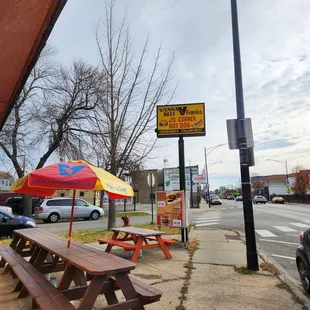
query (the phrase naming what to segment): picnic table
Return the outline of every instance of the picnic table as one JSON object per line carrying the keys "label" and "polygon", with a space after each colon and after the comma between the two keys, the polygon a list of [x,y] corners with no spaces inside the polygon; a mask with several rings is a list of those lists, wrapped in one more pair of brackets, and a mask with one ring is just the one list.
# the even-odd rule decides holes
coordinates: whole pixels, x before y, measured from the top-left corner
{"label": "picnic table", "polygon": [[[137,261],[140,251],[146,249],[161,248],[163,252],[167,259],[171,259],[172,257],[167,247],[167,246],[176,242],[170,239],[165,239],[161,237],[165,232],[133,227],[121,227],[119,228],[111,228],[114,232],[111,239],[107,238],[99,238],[98,241],[101,244],[108,244],[108,245],[105,251],[108,253],[110,252],[113,246],[118,246],[123,248],[128,251],[134,251],[130,260],[135,263]],[[123,233],[126,235],[119,238],[119,233]],[[125,241],[133,241],[133,243],[129,243]],[[152,241],[152,243],[149,242]]]}
{"label": "picnic table", "polygon": [[[81,299],[77,309],[91,310],[99,294],[104,294],[109,305],[103,309],[144,309],[143,305],[160,300],[161,292],[149,285],[136,279],[129,274],[135,267],[134,263],[92,247],[73,241],[70,248],[67,247],[67,240],[48,232],[35,228],[32,229],[15,230],[15,236],[11,243],[10,247],[0,247],[0,254],[2,258],[0,262],[0,268],[5,266],[4,273],[11,272],[19,281],[14,291],[20,291],[19,298],[25,297],[30,293],[34,301],[33,306],[43,309],[76,309],[69,301]],[[41,273],[47,274],[57,271],[65,271],[56,289]],[[115,293],[117,289],[121,290],[126,300],[120,303]],[[26,256],[30,257],[29,261],[24,260]],[[76,285],[71,286],[72,282]]]}

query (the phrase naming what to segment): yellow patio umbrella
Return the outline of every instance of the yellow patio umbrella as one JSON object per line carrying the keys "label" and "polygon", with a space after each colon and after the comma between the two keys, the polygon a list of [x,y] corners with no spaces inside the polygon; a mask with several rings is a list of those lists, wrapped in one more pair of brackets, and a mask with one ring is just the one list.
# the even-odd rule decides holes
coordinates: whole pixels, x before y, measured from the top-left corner
{"label": "yellow patio umbrella", "polygon": [[53,196],[57,189],[73,189],[73,196],[71,213],[68,240],[68,247],[70,246],[72,231],[72,226],[74,210],[76,190],[104,190],[108,192],[110,200],[119,199],[132,197],[134,194],[132,187],[128,184],[110,173],[101,168],[93,166],[86,162],[81,160],[77,160],[52,164],[32,172],[14,182],[11,188],[12,191],[19,193],[38,196]]}

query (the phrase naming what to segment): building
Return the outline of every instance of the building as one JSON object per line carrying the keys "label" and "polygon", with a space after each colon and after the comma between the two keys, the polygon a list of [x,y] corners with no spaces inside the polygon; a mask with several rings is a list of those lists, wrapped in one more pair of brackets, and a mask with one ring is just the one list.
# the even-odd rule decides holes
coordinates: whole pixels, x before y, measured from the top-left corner
{"label": "building", "polygon": [[[259,195],[263,195],[266,199],[271,200],[275,196],[282,196],[285,200],[290,201],[294,200],[295,192],[294,194],[293,188],[297,175],[297,173],[292,173],[287,176],[284,174],[271,175],[263,176],[254,176],[251,178],[252,196]],[[299,172],[305,177],[305,181],[306,195],[304,196],[310,195],[310,170],[303,170]],[[288,180],[288,187],[287,184],[287,178]]]}
{"label": "building", "polygon": [[[158,170],[156,169],[152,169],[137,171],[132,177],[132,185],[135,193],[136,201],[139,203],[150,203],[151,189],[147,182],[147,177],[149,173],[153,173],[155,180],[155,184],[153,189],[153,193],[160,191],[168,191],[179,190],[179,170],[177,166],[173,168],[166,168]],[[192,179],[192,183],[193,201],[194,207],[198,207],[200,200],[201,192],[201,188],[196,184],[194,184]],[[190,192],[190,175],[192,172],[192,175],[198,174],[198,166],[185,167],[186,181],[186,189]]]}
{"label": "building", "polygon": [[5,192],[9,191],[14,181],[14,180],[13,176],[9,173],[8,172],[4,172],[0,171],[0,192]]}
{"label": "building", "polygon": [[132,186],[135,194],[136,202],[139,203],[150,203],[151,201],[150,197],[151,193],[151,189],[147,182],[147,177],[149,173],[153,173],[155,180],[155,184],[152,190],[154,194],[157,191],[163,191],[163,174],[161,170],[153,169],[149,169],[147,170],[143,170],[135,172],[132,177]]}

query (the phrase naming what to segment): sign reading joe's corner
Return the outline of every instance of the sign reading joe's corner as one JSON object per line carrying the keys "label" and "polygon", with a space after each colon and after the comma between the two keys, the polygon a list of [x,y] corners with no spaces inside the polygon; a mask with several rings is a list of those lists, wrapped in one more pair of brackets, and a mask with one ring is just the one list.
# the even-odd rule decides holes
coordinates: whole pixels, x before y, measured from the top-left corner
{"label": "sign reading joe's corner", "polygon": [[157,137],[162,138],[169,137],[192,136],[203,136],[206,134],[205,129],[205,108],[204,103],[195,103],[193,104],[167,105],[163,106],[157,106]]}

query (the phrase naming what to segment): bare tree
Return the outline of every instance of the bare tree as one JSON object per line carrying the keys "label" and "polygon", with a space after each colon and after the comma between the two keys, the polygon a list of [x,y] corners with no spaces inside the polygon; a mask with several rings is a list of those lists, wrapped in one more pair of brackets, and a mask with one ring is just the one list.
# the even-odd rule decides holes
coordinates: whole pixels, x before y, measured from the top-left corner
{"label": "bare tree", "polygon": [[293,168],[294,181],[293,182],[292,189],[296,195],[305,195],[307,190],[307,186],[309,183],[309,172],[306,171],[301,165],[297,165],[297,166]]}
{"label": "bare tree", "polygon": [[[166,66],[162,66],[162,50],[160,46],[156,52],[153,62],[149,65],[149,37],[147,37],[139,55],[135,54],[132,47],[132,39],[125,15],[119,26],[116,26],[113,13],[114,1],[106,2],[106,15],[104,21],[98,23],[95,36],[100,58],[100,64],[105,94],[96,110],[94,126],[95,130],[100,132],[100,136],[96,137],[98,143],[102,144],[104,150],[102,154],[105,159],[106,168],[114,175],[121,176],[128,171],[133,162],[138,167],[151,151],[155,143],[154,135],[155,123],[155,110],[157,104],[168,104],[174,94],[168,87],[172,74],[173,56]],[[110,228],[115,227],[115,204],[110,199],[108,226]]]}
{"label": "bare tree", "polygon": [[35,120],[39,126],[36,135],[36,139],[33,140],[33,148],[36,144],[40,145],[45,144],[45,151],[37,164],[36,169],[41,168],[49,157],[54,151],[58,150],[59,155],[65,159],[65,157],[73,159],[84,158],[83,150],[89,146],[87,139],[88,135],[92,133],[89,123],[90,113],[96,106],[99,102],[100,97],[101,81],[98,74],[98,70],[82,61],[73,62],[72,68],[68,69],[61,67],[51,83],[51,91],[44,97],[44,103],[38,106],[36,112],[37,116]]}
{"label": "bare tree", "polygon": [[[98,70],[83,62],[76,62],[68,69],[58,66],[50,61],[52,50],[44,50],[33,70],[0,135],[0,147],[13,164],[19,178],[25,174],[19,157],[24,156],[24,161],[27,157],[27,164],[36,170],[43,167],[49,157],[60,147],[68,151],[68,156],[82,149],[81,146],[88,136],[88,121],[90,111],[95,108],[99,101],[99,89],[103,88],[97,83],[101,81],[98,77]],[[31,216],[31,202],[30,197],[24,195],[24,215]],[[39,158],[36,154],[42,154]]]}

